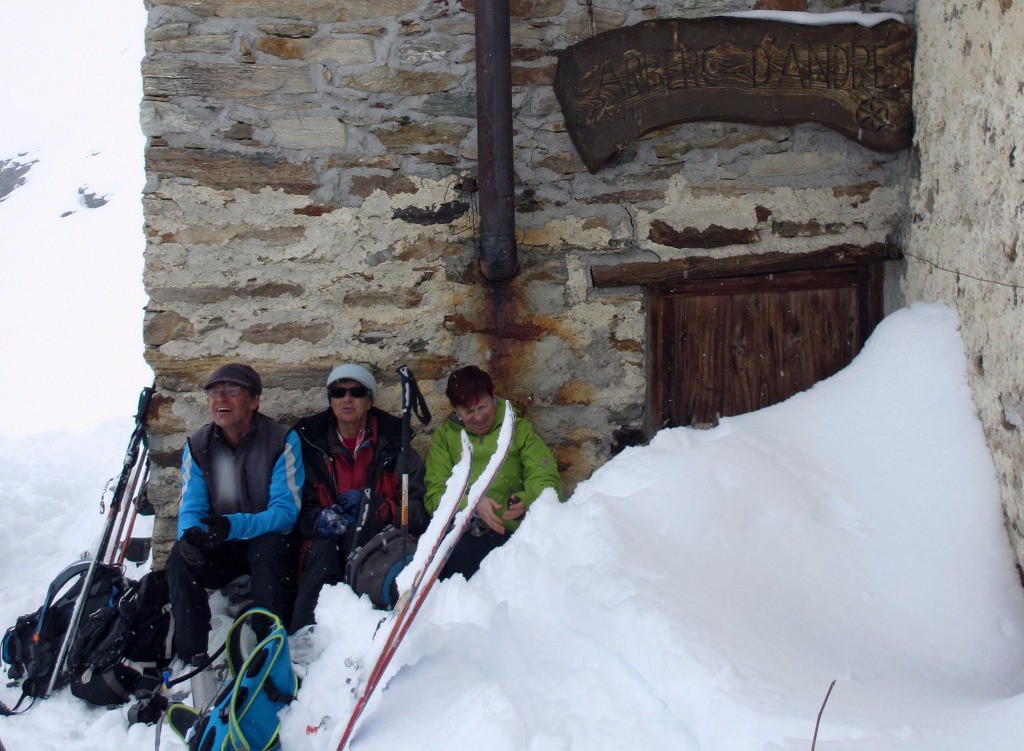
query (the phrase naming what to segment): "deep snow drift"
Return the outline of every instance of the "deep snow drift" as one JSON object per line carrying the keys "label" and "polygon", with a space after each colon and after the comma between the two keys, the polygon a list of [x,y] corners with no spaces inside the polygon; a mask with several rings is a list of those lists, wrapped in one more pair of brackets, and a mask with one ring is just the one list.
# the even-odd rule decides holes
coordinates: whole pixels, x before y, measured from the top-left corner
{"label": "deep snow drift", "polygon": [[[808,750],[825,691],[835,678],[817,738],[818,750],[929,751],[1017,748],[1024,735],[1024,600],[1002,524],[995,476],[969,394],[955,313],[942,305],[919,305],[886,318],[852,366],[812,389],[772,408],[723,421],[715,430],[663,430],[648,447],[629,449],[596,472],[566,503],[539,501],[518,533],[470,580],[439,583],[394,661],[390,679],[360,728],[352,748],[560,750],[635,749]],[[5,566],[0,578],[0,624],[34,608],[51,576],[99,537],[103,521],[95,510],[103,480],[118,471],[130,425],[85,438],[72,436],[4,443],[1,470]],[[318,614],[318,658],[310,665],[298,701],[283,715],[285,749],[334,749],[352,699],[349,687],[380,616],[342,586],[325,591]],[[63,691],[20,717],[0,719],[0,736],[8,750],[153,748],[154,728],[126,726],[125,710],[91,709]],[[166,729],[160,747],[181,747]],[[10,705],[18,692],[4,688],[0,697]]]}

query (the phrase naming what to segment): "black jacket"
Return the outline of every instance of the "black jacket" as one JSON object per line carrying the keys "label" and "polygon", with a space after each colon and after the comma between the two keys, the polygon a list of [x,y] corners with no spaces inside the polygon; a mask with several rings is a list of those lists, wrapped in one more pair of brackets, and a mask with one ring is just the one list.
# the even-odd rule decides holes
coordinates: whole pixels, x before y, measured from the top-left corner
{"label": "black jacket", "polygon": [[[367,486],[371,492],[357,513],[357,523],[343,538],[341,547],[343,553],[363,543],[390,523],[400,527],[401,481],[398,464],[401,451],[401,419],[372,406],[369,414],[376,418],[377,432],[371,461],[367,469]],[[300,438],[306,477],[302,495],[302,504],[296,528],[302,538],[313,539],[316,516],[331,499],[352,488],[338,486],[329,441],[329,431],[335,430],[335,417],[328,409],[297,421],[294,429]],[[409,456],[409,533],[417,536],[426,529],[429,519],[423,504],[425,489],[423,460],[410,445]],[[351,465],[353,459],[343,448],[339,454]]]}

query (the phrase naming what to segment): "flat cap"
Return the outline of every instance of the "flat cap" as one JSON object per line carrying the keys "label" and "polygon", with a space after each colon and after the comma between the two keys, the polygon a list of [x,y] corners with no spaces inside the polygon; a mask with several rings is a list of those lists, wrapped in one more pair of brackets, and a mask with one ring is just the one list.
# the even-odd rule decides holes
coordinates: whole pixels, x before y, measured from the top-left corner
{"label": "flat cap", "polygon": [[239,363],[230,363],[217,368],[208,378],[203,388],[206,390],[218,382],[226,382],[236,384],[244,387],[253,395],[260,395],[262,391],[262,383],[259,374],[250,366]]}

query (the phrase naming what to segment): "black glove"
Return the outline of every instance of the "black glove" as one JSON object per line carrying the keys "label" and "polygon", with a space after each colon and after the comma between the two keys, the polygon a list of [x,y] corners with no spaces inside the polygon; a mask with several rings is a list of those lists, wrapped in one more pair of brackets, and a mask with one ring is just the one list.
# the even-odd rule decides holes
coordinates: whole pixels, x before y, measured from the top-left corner
{"label": "black glove", "polygon": [[201,522],[207,526],[207,531],[201,532],[197,540],[198,546],[207,550],[220,545],[227,541],[231,527],[229,519],[227,517],[216,515],[201,518]]}
{"label": "black glove", "polygon": [[205,556],[198,541],[199,537],[205,534],[199,527],[192,527],[184,531],[177,545],[182,556],[188,565],[195,568],[199,568],[203,566],[205,562]]}

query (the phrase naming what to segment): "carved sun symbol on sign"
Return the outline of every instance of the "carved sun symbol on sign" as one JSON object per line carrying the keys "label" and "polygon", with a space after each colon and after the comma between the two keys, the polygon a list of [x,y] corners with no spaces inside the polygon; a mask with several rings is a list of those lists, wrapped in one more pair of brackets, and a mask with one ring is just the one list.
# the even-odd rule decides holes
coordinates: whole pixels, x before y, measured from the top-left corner
{"label": "carved sun symbol on sign", "polygon": [[863,101],[859,106],[856,113],[856,118],[859,125],[863,128],[873,131],[879,131],[887,128],[890,124],[890,119],[889,106],[887,102],[881,99],[875,98],[870,98]]}

